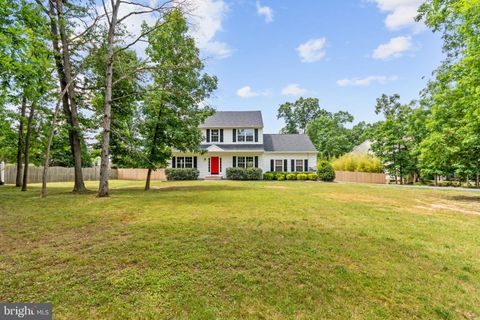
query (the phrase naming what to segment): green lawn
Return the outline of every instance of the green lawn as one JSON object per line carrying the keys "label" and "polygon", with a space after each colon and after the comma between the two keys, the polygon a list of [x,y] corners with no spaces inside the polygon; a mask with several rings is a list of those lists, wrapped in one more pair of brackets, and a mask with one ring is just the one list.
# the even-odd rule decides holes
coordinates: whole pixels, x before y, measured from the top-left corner
{"label": "green lawn", "polygon": [[[53,302],[54,319],[305,319],[480,319],[480,193],[402,188],[384,186],[303,182],[233,182],[227,181],[155,182],[150,192],[143,192],[143,182],[111,181],[111,198],[96,198],[94,193],[79,195],[70,194],[71,184],[64,183],[50,184],[50,196],[40,200],[38,184],[25,193],[10,186],[0,186],[0,301]],[[95,191],[97,184],[91,182],[88,187]]]}

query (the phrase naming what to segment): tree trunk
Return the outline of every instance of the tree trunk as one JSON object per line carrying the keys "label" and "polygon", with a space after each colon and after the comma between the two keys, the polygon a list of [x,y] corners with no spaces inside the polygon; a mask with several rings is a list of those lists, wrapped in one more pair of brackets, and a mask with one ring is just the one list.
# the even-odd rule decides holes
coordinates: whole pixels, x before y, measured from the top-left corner
{"label": "tree trunk", "polygon": [[477,162],[476,173],[476,177],[475,184],[476,188],[479,188],[480,186],[480,166],[479,162]]}
{"label": "tree trunk", "polygon": [[107,64],[105,78],[105,92],[104,107],[103,126],[101,150],[101,157],[100,176],[98,197],[108,197],[109,193],[108,179],[109,163],[109,153],[110,133],[111,115],[112,93],[112,81],[114,57],[114,40],[116,28],[118,11],[120,4],[120,0],[116,0],[112,9],[111,20],[110,18],[107,42]]}
{"label": "tree trunk", "polygon": [[[59,29],[57,26],[57,20],[54,18],[55,12],[53,1],[49,1],[49,10],[52,38],[52,42],[55,53],[55,61],[59,78],[62,93],[66,87],[68,92],[63,97],[63,107],[69,126],[69,138],[72,155],[74,162],[74,185],[73,192],[82,192],[86,190],[83,177],[82,168],[81,150],[80,131],[74,86],[70,85],[72,81],[72,72],[70,62],[70,58],[68,38],[63,21],[63,0],[56,0],[56,4],[59,21]],[[59,30],[62,44],[62,49],[61,51],[58,41]]]}
{"label": "tree trunk", "polygon": [[[150,151],[150,159],[154,158],[155,156],[155,146],[157,145],[160,126],[160,123],[162,111],[162,103],[160,103],[156,121],[152,143],[152,147]],[[145,191],[148,191],[150,188],[150,178],[152,169],[150,167],[148,170],[146,182]]]}
{"label": "tree trunk", "polygon": [[26,100],[25,96],[22,96],[21,109],[21,115],[19,123],[18,135],[17,152],[17,156],[16,175],[16,187],[18,187],[22,186],[22,157],[23,149],[22,151],[23,145],[23,135],[24,119],[26,112]]}
{"label": "tree trunk", "polygon": [[149,168],[148,169],[146,180],[145,191],[151,190],[150,189],[150,183],[152,170],[153,169]]}
{"label": "tree trunk", "polygon": [[435,174],[435,186],[438,186],[438,176],[439,175]]}
{"label": "tree trunk", "polygon": [[43,198],[47,196],[47,176],[49,164],[50,151],[52,143],[56,125],[56,121],[58,114],[61,101],[66,93],[66,89],[65,89],[61,91],[61,96],[60,96],[55,108],[51,123],[51,129],[49,135],[45,153],[43,173],[42,174],[42,184],[41,197]]}
{"label": "tree trunk", "polygon": [[23,180],[22,187],[21,191],[27,191],[28,178],[29,160],[29,147],[33,121],[35,110],[35,103],[31,103],[33,104],[30,107],[30,111],[28,121],[24,147],[24,167]]}

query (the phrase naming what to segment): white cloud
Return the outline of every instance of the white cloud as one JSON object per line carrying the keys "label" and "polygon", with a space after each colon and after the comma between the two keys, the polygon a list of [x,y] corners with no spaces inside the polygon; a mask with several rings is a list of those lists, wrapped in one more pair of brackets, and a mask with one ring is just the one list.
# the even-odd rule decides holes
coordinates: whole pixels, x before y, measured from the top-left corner
{"label": "white cloud", "polygon": [[232,50],[226,43],[215,40],[215,35],[220,31],[222,31],[222,23],[228,10],[227,4],[222,0],[194,0],[192,5],[193,9],[190,19],[193,25],[190,33],[195,38],[197,46],[208,54],[218,58],[224,58],[228,57],[232,54]]}
{"label": "white cloud", "polygon": [[237,95],[242,98],[246,98],[255,97],[259,95],[260,94],[251,90],[253,89],[249,86],[245,86],[237,90]]}
{"label": "white cloud", "polygon": [[388,60],[393,58],[397,58],[403,55],[407,51],[412,49],[411,36],[401,36],[399,37],[391,38],[389,42],[384,44],[379,45],[373,52],[372,57],[375,59]]}
{"label": "white cloud", "polygon": [[263,16],[264,16],[265,22],[268,23],[273,22],[273,9],[267,6],[261,6],[260,2],[258,0],[256,3],[257,10],[257,14]]}
{"label": "white cloud", "polygon": [[[215,36],[222,30],[222,23],[228,11],[228,7],[224,0],[191,0],[185,4],[172,2],[172,6],[177,5],[181,5],[185,6],[189,13],[187,17],[190,23],[190,34],[195,38],[196,44],[205,54],[218,58],[226,58],[232,54],[232,50],[226,43],[215,40]],[[126,26],[126,30],[131,34],[131,39],[134,39],[141,34],[141,26],[144,20],[150,26],[154,25],[159,18],[159,14],[154,13],[146,14],[132,15],[123,22]],[[119,16],[122,17],[131,12],[139,12],[146,9],[144,7],[128,3],[122,3],[120,7]],[[134,48],[140,56],[143,56],[147,43],[144,41],[138,41]],[[155,6],[159,5],[157,0],[150,0],[150,5]],[[98,12],[102,13],[105,11],[101,5],[97,7]],[[107,10],[110,10],[110,6],[107,1]]]}
{"label": "white cloud", "polygon": [[310,63],[318,61],[322,59],[325,55],[326,38],[322,37],[323,38],[312,39],[302,44],[298,47],[296,49],[300,57],[302,62]]}
{"label": "white cloud", "polygon": [[398,80],[398,76],[367,76],[369,77],[361,78],[347,78],[335,81],[338,85],[343,87],[348,86],[368,86],[373,83],[376,82],[382,84],[386,84],[387,82],[394,81]]}
{"label": "white cloud", "polygon": [[306,93],[307,91],[306,89],[302,88],[301,88],[299,84],[290,84],[288,85],[282,89],[281,94],[283,95],[300,96]]}
{"label": "white cloud", "polygon": [[385,22],[386,27],[390,30],[399,30],[403,28],[411,28],[415,32],[419,32],[425,30],[425,25],[421,22],[416,22],[414,19],[417,14],[418,7],[421,5],[424,0],[370,0],[376,3],[378,8],[383,11],[388,13]]}

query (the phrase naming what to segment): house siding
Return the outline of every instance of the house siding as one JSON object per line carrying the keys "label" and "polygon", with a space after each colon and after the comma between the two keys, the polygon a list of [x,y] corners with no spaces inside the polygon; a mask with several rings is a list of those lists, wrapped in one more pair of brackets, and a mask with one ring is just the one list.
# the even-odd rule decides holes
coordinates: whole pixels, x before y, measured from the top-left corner
{"label": "house siding", "polygon": [[[287,172],[291,172],[291,160],[295,160],[299,159],[303,160],[307,159],[309,168],[316,168],[317,157],[316,153],[277,153],[263,152],[261,153],[257,152],[219,153],[212,152],[212,153],[199,154],[189,153],[174,153],[174,157],[181,156],[197,156],[197,168],[199,171],[199,178],[202,179],[211,175],[208,169],[208,162],[210,157],[217,156],[221,158],[222,164],[219,175],[226,179],[226,168],[233,167],[233,157],[244,156],[258,156],[258,166],[264,172],[270,171],[270,160],[287,160]],[[169,163],[169,167],[171,167],[171,163]]]}

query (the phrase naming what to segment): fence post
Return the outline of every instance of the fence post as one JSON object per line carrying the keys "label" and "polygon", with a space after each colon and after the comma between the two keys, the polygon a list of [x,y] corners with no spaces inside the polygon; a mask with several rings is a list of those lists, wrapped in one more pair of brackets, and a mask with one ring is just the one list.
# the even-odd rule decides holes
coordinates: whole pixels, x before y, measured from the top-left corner
{"label": "fence post", "polygon": [[1,162],[0,163],[0,185],[3,185],[5,182],[5,162],[3,161]]}

